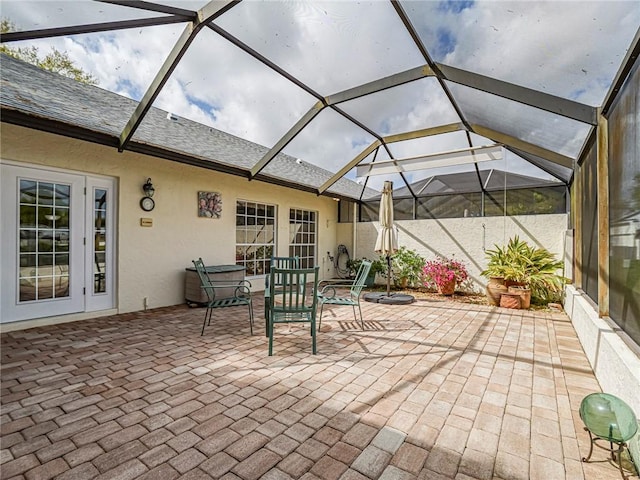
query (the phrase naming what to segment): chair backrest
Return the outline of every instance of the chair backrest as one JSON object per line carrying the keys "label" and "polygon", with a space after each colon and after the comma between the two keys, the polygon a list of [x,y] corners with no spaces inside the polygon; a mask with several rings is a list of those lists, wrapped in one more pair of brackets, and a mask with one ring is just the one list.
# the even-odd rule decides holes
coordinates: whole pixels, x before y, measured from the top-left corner
{"label": "chair backrest", "polygon": [[369,274],[371,268],[372,262],[363,260],[360,265],[355,277],[354,281],[351,287],[350,292],[351,297],[355,299],[358,298],[362,290],[366,285],[366,280]]}
{"label": "chair backrest", "polygon": [[215,299],[215,291],[211,284],[210,278],[207,273],[202,257],[197,260],[191,260],[194,265],[202,286],[206,293],[207,297],[210,302]]}
{"label": "chair backrest", "polygon": [[[315,316],[317,305],[317,299],[319,267],[315,267],[306,269],[282,269],[275,267],[272,268],[270,274],[270,308],[272,313],[281,314],[293,314],[310,313]],[[279,279],[277,284],[275,279]]]}
{"label": "chair backrest", "polygon": [[[299,263],[299,258],[297,255],[292,257],[271,257],[269,273],[275,268],[280,269],[297,269],[300,267]],[[265,279],[266,283],[265,288],[268,288],[271,283],[270,273]],[[277,276],[274,277],[276,284],[279,284],[281,279]]]}

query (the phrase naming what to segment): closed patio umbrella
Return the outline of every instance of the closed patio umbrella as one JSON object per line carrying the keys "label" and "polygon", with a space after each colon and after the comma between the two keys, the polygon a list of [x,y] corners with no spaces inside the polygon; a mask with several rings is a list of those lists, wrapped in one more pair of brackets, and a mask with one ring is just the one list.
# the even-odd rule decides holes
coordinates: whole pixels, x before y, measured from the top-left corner
{"label": "closed patio umbrella", "polygon": [[393,200],[392,196],[393,184],[391,181],[385,181],[381,197],[379,215],[380,230],[376,241],[375,250],[379,254],[387,256],[388,271],[387,278],[387,296],[390,296],[391,261],[391,257],[398,249],[397,231],[394,226]]}

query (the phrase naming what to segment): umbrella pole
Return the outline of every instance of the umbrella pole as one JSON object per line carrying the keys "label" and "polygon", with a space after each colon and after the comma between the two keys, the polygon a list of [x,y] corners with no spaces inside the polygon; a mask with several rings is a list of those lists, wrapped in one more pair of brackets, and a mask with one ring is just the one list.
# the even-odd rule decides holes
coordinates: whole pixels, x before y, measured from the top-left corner
{"label": "umbrella pole", "polygon": [[390,296],[390,287],[391,267],[391,259],[390,255],[387,255],[388,274],[387,275],[387,296]]}

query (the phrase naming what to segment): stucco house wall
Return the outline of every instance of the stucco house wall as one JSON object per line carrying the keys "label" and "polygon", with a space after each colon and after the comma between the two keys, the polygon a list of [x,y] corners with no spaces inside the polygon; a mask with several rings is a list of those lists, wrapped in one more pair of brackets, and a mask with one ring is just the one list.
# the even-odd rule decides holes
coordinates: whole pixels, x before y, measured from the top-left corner
{"label": "stucco house wall", "polygon": [[[487,280],[479,274],[487,265],[485,250],[506,244],[510,238],[516,235],[533,245],[547,249],[562,260],[564,253],[564,238],[567,227],[568,214],[554,214],[552,215],[534,215],[506,217],[461,218],[418,220],[400,220],[395,222],[398,232],[399,246],[404,246],[417,252],[428,260],[441,256],[453,257],[464,262],[469,272],[471,281],[470,289],[483,292]],[[353,223],[339,223],[337,234],[338,242],[347,246],[351,258],[378,258],[378,254],[373,251],[379,227],[378,222],[361,222],[356,224],[355,243]]]}
{"label": "stucco house wall", "polygon": [[[323,279],[333,274],[326,252],[333,250],[336,243],[337,205],[333,199],[312,194],[209,170],[129,152],[118,153],[116,149],[3,123],[1,131],[1,161],[37,165],[117,178],[118,187],[117,210],[117,314],[145,309],[143,298],[147,298],[147,309],[183,303],[185,267],[192,267],[191,260],[200,256],[210,265],[235,263],[235,222],[236,200],[246,200],[278,205],[277,255],[288,255],[289,239],[289,208],[307,209],[318,212],[318,261]],[[216,220],[197,216],[197,191],[213,191],[222,193],[222,217]],[[154,197],[156,208],[150,212],[144,212],[139,206],[143,185],[149,176],[156,190]],[[264,290],[264,277],[248,277],[255,291]],[[27,328],[30,324],[23,322],[3,325],[3,329]],[[141,227],[140,218],[152,218],[153,227]],[[51,317],[50,322],[61,320]]]}

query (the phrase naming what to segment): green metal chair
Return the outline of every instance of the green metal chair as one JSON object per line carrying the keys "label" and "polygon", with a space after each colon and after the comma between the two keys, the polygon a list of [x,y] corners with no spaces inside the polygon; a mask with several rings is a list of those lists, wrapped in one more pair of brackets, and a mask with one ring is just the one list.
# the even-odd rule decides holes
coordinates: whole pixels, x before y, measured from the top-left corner
{"label": "green metal chair", "polygon": [[[320,328],[324,305],[352,306],[354,311],[354,317],[357,323],[356,305],[360,313],[360,323],[364,331],[364,322],[360,305],[360,295],[363,289],[366,285],[366,280],[371,268],[371,262],[363,260],[351,285],[347,284],[333,284],[325,285],[319,293],[320,313],[319,324],[318,328]],[[337,296],[337,289],[349,287],[349,295],[344,297]]]}
{"label": "green metal chair", "polygon": [[[201,283],[201,287],[205,290],[208,300],[201,335],[204,334],[205,325],[210,325],[213,309],[247,305],[249,309],[250,331],[253,336],[253,310],[251,294],[251,283],[247,280],[234,281],[226,280],[211,280],[207,272],[202,257],[197,260],[192,260]],[[227,290],[232,289],[233,295],[222,297],[218,295],[221,289]]]}
{"label": "green metal chair", "polygon": [[[298,256],[288,257],[275,257],[271,257],[269,271],[265,279],[264,302],[265,333],[265,336],[268,336],[268,327],[269,305],[270,289],[269,287],[271,280],[270,270],[274,268],[283,269],[298,269],[300,265],[299,258]],[[281,283],[281,279],[276,275],[274,279],[277,285]]]}
{"label": "green metal chair", "polygon": [[316,319],[318,296],[318,286],[319,266],[306,269],[282,269],[275,267],[271,268],[269,287],[270,292],[269,299],[268,327],[269,347],[269,357],[273,354],[274,325],[280,323],[309,323],[312,340],[312,353],[316,355]]}

